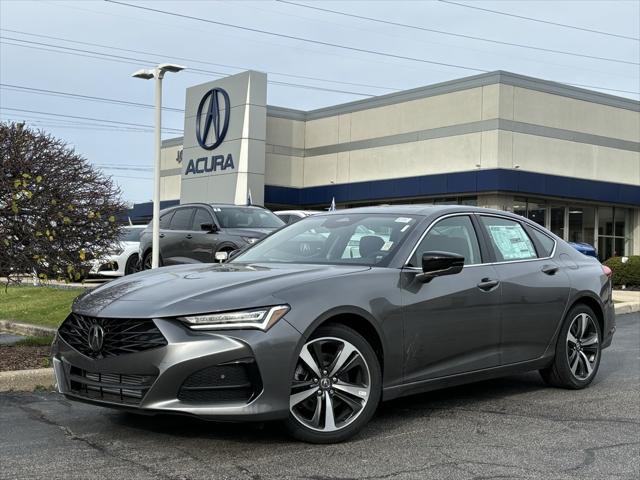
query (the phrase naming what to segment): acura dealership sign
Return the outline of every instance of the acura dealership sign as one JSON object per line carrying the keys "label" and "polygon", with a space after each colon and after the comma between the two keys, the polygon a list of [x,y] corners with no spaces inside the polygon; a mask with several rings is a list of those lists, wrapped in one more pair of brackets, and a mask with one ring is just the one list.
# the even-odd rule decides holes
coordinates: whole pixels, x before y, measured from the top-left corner
{"label": "acura dealership sign", "polygon": [[184,135],[184,146],[182,158],[181,202],[204,202],[245,203],[250,189],[256,204],[261,204],[263,199],[266,128],[266,74],[254,71],[249,71],[189,88],[186,93]]}
{"label": "acura dealership sign", "polygon": [[[225,137],[229,126],[230,114],[230,99],[228,94],[223,88],[213,88],[206,93],[202,98],[199,104],[196,117],[196,137],[199,144],[203,149],[210,150],[214,149],[222,143]],[[213,137],[212,141],[207,144],[207,137]]]}
{"label": "acura dealership sign", "polygon": [[[214,150],[223,142],[228,131],[231,112],[231,104],[229,94],[223,88],[211,88],[202,98],[199,103],[195,119],[195,125],[196,139],[200,147],[206,150]],[[189,160],[185,171],[185,175],[220,171],[235,168],[232,153],[225,155],[216,155]]]}

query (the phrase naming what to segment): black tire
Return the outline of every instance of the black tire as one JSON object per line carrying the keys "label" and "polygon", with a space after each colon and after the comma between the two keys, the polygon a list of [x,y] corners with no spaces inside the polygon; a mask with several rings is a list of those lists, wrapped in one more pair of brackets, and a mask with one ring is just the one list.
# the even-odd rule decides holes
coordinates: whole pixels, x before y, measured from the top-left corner
{"label": "black tire", "polygon": [[[140,267],[141,271],[143,270],[147,270],[151,269],[152,251],[150,250],[146,252],[143,258],[143,261]],[[163,266],[162,257],[160,257],[159,260],[159,267]]]}
{"label": "black tire", "polygon": [[139,259],[138,254],[132,254],[128,259],[125,266],[124,273],[125,276],[128,275],[135,273],[138,271],[138,265]]}
{"label": "black tire", "polygon": [[[360,365],[360,359],[363,359],[368,373],[368,398],[362,407],[351,421],[345,421],[345,425],[333,431],[319,431],[309,427],[296,417],[293,412],[294,406],[290,408],[289,417],[285,423],[287,429],[292,436],[301,441],[317,444],[337,443],[348,439],[360,431],[369,421],[373,416],[380,401],[382,388],[382,377],[380,365],[375,352],[367,340],[354,330],[346,326],[338,324],[330,324],[319,327],[312,335],[302,348],[316,340],[330,342],[327,338],[347,342],[357,349],[350,358],[358,360],[357,362],[345,361],[343,365],[356,363]],[[347,396],[340,390],[341,378],[332,385],[333,390],[325,390],[325,394],[333,397],[331,405],[344,406],[341,399]],[[298,359],[292,382],[292,390],[295,377],[301,366],[300,352],[298,352]],[[316,401],[321,403],[324,396],[320,396]],[[313,402],[315,394],[308,399]],[[325,414],[327,403],[323,403]],[[338,350],[337,358],[342,351]],[[335,375],[340,378],[341,373]],[[328,370],[324,370],[325,376]],[[349,385],[347,382],[341,385]],[[339,421],[335,421],[338,426]]]}
{"label": "black tire", "polygon": [[[597,373],[601,358],[601,350],[602,334],[597,317],[591,308],[582,304],[575,306],[567,313],[558,337],[553,363],[547,368],[539,370],[543,380],[550,386],[569,389],[581,389],[587,387],[593,380]],[[580,323],[586,314],[588,321],[588,329],[582,333],[578,330],[579,336],[574,335],[576,327],[580,328]],[[570,340],[570,334],[576,341]],[[591,344],[595,337],[595,344]]]}

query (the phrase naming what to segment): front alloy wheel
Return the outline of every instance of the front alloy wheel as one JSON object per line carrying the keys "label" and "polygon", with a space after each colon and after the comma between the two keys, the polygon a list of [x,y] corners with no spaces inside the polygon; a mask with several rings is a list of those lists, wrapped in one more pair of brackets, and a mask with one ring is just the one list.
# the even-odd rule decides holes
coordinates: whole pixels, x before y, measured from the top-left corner
{"label": "front alloy wheel", "polygon": [[354,331],[341,325],[320,328],[315,337],[302,346],[294,372],[289,400],[290,410],[289,426],[295,436],[303,440],[318,443],[327,443],[341,441],[356,433],[369,419],[375,410],[380,396],[380,369],[375,354],[366,340]]}

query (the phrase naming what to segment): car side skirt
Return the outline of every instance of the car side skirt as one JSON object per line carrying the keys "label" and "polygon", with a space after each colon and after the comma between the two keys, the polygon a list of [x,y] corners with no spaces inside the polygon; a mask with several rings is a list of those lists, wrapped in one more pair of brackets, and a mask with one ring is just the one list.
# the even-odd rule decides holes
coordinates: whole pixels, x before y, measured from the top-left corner
{"label": "car side skirt", "polygon": [[395,398],[447,388],[470,383],[517,374],[544,368],[550,365],[555,352],[550,352],[541,357],[534,360],[484,369],[448,376],[435,378],[412,383],[388,387],[383,390],[383,401],[391,400]]}

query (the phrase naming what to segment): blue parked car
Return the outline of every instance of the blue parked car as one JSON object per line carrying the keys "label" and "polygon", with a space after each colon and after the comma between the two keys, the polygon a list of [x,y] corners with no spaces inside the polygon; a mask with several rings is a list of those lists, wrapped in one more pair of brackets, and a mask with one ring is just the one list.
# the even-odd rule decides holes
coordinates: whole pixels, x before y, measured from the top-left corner
{"label": "blue parked car", "polygon": [[597,258],[597,253],[595,248],[591,245],[587,243],[581,242],[568,242],[571,246],[577,250],[585,255]]}

